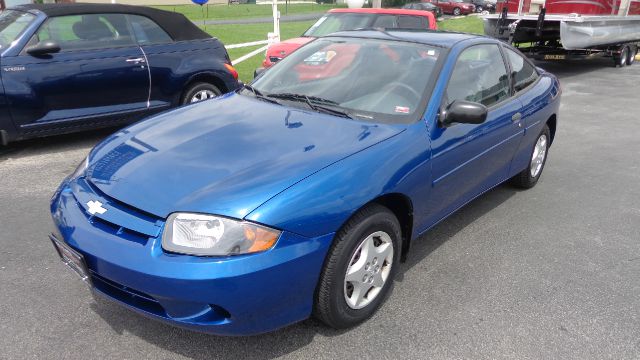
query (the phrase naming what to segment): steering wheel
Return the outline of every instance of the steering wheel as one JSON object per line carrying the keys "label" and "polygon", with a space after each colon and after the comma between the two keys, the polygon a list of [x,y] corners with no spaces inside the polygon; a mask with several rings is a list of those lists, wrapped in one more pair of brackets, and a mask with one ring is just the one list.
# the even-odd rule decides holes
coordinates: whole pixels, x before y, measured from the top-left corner
{"label": "steering wheel", "polygon": [[398,90],[402,90],[403,94],[401,95],[409,95],[409,99],[408,97],[404,96],[406,100],[416,100],[412,103],[416,104],[419,103],[421,99],[421,95],[414,89],[406,84],[396,81],[386,84],[383,89],[391,88],[391,92],[395,92]]}

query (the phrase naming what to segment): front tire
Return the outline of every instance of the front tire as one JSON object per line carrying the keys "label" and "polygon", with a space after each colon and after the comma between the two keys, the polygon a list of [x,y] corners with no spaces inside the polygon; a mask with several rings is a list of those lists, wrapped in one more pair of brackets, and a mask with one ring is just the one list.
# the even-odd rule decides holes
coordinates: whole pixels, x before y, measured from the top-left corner
{"label": "front tire", "polygon": [[213,98],[218,96],[223,93],[215,86],[209,83],[203,82],[199,82],[189,86],[185,92],[181,102],[182,105],[199,102]]}
{"label": "front tire", "polygon": [[453,9],[453,15],[455,16],[459,16],[461,15],[461,11],[459,7],[458,9],[457,7]]}
{"label": "front tire", "polygon": [[547,159],[551,138],[549,127],[545,123],[545,126],[534,144],[530,158],[529,166],[511,179],[512,184],[520,188],[529,189],[536,185],[542,173]]}
{"label": "front tire", "polygon": [[391,211],[385,207],[377,204],[367,206],[354,215],[336,235],[331,249],[327,257],[317,288],[313,315],[328,326],[338,329],[351,327],[371,317],[384,301],[391,288],[399,263],[400,254],[401,228],[397,219]]}
{"label": "front tire", "polygon": [[477,6],[476,8],[476,12],[478,13],[482,13],[484,9],[483,8],[482,6]]}

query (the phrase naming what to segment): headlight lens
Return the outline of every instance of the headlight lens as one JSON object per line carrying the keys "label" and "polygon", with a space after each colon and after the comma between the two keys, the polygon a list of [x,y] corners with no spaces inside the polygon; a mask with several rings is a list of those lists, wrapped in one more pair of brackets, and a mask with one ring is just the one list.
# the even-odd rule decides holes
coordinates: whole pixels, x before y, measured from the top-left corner
{"label": "headlight lens", "polygon": [[270,228],[252,223],[211,215],[192,213],[172,213],[167,220],[162,238],[162,247],[167,251],[192,255],[209,256],[221,256],[252,253],[268,250],[274,246],[281,232]]}
{"label": "headlight lens", "polygon": [[84,174],[84,173],[88,166],[88,157],[87,157],[80,163],[71,175],[70,178],[74,179]]}

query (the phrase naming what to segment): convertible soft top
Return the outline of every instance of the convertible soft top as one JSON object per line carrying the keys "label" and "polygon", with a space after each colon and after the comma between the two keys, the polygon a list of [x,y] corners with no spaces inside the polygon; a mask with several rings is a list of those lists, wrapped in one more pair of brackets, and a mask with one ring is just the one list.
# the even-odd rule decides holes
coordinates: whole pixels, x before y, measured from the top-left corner
{"label": "convertible soft top", "polygon": [[100,4],[78,3],[65,3],[61,4],[28,4],[16,6],[10,9],[32,12],[35,10],[45,13],[48,17],[68,15],[115,13],[133,14],[147,17],[153,20],[160,26],[176,41],[203,39],[211,38],[211,36],[199,28],[182,14],[148,7],[117,4]]}

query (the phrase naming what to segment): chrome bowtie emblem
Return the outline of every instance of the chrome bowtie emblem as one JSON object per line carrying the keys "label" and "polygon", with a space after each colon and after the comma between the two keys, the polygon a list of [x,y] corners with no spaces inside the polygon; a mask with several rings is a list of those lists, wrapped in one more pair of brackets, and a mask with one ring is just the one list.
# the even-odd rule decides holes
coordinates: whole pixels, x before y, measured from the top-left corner
{"label": "chrome bowtie emblem", "polygon": [[106,213],[107,209],[103,207],[101,202],[92,200],[92,201],[87,202],[88,209],[87,211],[92,215]]}

